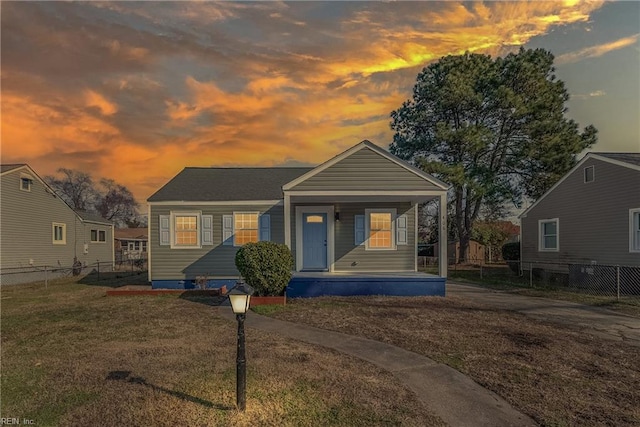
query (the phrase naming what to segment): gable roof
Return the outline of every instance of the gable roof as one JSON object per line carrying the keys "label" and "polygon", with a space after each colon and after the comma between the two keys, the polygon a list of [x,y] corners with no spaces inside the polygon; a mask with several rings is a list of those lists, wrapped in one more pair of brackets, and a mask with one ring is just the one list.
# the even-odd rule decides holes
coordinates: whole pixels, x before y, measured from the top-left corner
{"label": "gable roof", "polygon": [[312,169],[306,173],[283,186],[283,190],[290,190],[304,181],[314,176],[353,154],[363,149],[368,148],[390,161],[400,166],[408,171],[429,182],[443,190],[447,190],[449,185],[439,180],[431,175],[395,156],[367,140],[364,140],[353,147]]}
{"label": "gable roof", "polygon": [[139,227],[137,228],[119,228],[114,230],[114,238],[117,240],[126,240],[131,239],[144,240],[148,240],[148,229],[145,227]]}
{"label": "gable roof", "polygon": [[25,164],[4,164],[0,165],[0,173],[4,174],[6,172],[26,166],[28,166]]}
{"label": "gable roof", "polygon": [[110,225],[114,224],[112,222],[102,217],[98,214],[84,211],[76,210],[73,211],[84,221],[87,222],[91,222],[105,224]]}
{"label": "gable roof", "polygon": [[[640,166],[640,153],[604,153],[595,152],[593,153],[587,153],[592,155],[592,157],[599,158],[602,160],[607,161],[607,159],[612,160],[623,163],[626,163],[630,165]],[[604,159],[601,158],[604,157]]]}
{"label": "gable roof", "polygon": [[283,198],[282,186],[307,172],[313,168],[290,167],[256,168],[201,168],[187,167],[154,194],[148,198],[148,202],[173,201],[191,201],[195,202],[214,201],[248,201],[279,200]]}
{"label": "gable roof", "polygon": [[16,172],[24,168],[24,172],[28,172],[28,174],[21,173],[22,176],[26,175],[35,179],[42,184],[47,192],[53,195],[63,203],[70,209],[71,209],[80,220],[84,222],[89,222],[112,225],[112,222],[108,221],[97,214],[75,210],[61,197],[57,194],[53,188],[47,183],[27,164],[2,164],[0,168],[2,175],[12,172]]}
{"label": "gable roof", "polygon": [[569,176],[582,166],[587,160],[594,159],[640,171],[640,153],[609,153],[589,152],[570,170],[537,200],[528,208],[519,215],[518,218],[522,218],[526,216],[530,210],[531,210],[550,193],[557,187]]}

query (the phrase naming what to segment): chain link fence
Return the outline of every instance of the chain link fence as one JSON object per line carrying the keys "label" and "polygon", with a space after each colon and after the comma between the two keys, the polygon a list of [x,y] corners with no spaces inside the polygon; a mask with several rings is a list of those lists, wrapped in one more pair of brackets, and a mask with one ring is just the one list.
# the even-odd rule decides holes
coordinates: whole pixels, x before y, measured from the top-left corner
{"label": "chain link fence", "polygon": [[[480,283],[500,284],[524,287],[562,290],[618,299],[629,299],[640,302],[640,266],[587,264],[581,263],[580,261],[564,263],[535,262],[521,261],[509,261],[502,263],[486,263],[482,260],[469,260],[463,264],[454,264],[451,259],[448,268],[448,276],[453,279],[463,279]],[[438,274],[438,259],[434,257],[419,257],[418,264],[418,269],[431,273]]]}
{"label": "chain link fence", "polygon": [[15,267],[5,268],[0,269],[0,286],[26,284],[24,283],[44,282],[46,287],[50,281],[67,277],[82,276],[92,275],[97,281],[112,279],[116,273],[118,277],[122,277],[138,275],[142,272],[146,271],[146,260],[134,259],[130,260],[124,260],[117,264],[107,261],[99,261],[89,264],[79,264],[68,266],[63,266],[59,265],[55,266],[48,265]]}

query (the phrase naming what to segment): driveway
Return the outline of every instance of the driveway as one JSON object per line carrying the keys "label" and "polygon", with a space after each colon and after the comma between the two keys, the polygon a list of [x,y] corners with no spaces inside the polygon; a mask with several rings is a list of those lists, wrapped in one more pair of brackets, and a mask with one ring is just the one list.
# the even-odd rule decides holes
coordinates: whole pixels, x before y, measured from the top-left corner
{"label": "driveway", "polygon": [[513,294],[508,292],[492,290],[476,286],[468,285],[447,281],[446,290],[447,296],[453,296],[462,297],[490,307],[515,311],[534,318],[584,330],[601,337],[624,342],[634,346],[640,347],[640,319],[626,315],[616,313],[610,310],[568,302],[538,297],[531,297]]}

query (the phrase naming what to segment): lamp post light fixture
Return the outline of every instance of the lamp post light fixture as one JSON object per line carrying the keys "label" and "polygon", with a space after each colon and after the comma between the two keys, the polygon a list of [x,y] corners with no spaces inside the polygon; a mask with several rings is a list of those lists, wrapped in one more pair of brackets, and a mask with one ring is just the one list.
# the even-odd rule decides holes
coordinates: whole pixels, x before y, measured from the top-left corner
{"label": "lamp post light fixture", "polygon": [[252,287],[241,280],[237,282],[235,287],[230,290],[228,294],[232,309],[238,322],[237,345],[237,357],[236,361],[237,369],[237,409],[244,412],[246,405],[246,367],[245,344],[244,323],[250,302],[250,298],[254,291]]}

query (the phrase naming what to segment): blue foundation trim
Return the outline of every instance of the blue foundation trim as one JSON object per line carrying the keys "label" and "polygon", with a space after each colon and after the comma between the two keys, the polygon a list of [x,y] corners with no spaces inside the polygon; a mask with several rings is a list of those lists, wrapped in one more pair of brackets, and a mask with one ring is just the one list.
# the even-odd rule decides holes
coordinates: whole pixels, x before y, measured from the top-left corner
{"label": "blue foundation trim", "polygon": [[[195,280],[184,279],[182,280],[152,280],[152,289],[183,289],[187,290],[192,289],[198,289]],[[218,289],[225,285],[228,290],[235,286],[237,279],[211,279],[207,281],[206,289]]]}
{"label": "blue foundation trim", "polygon": [[446,279],[441,277],[368,277],[364,276],[352,277],[294,277],[289,283],[286,292],[287,298],[327,296],[385,295],[392,296],[445,296],[445,287]]}

